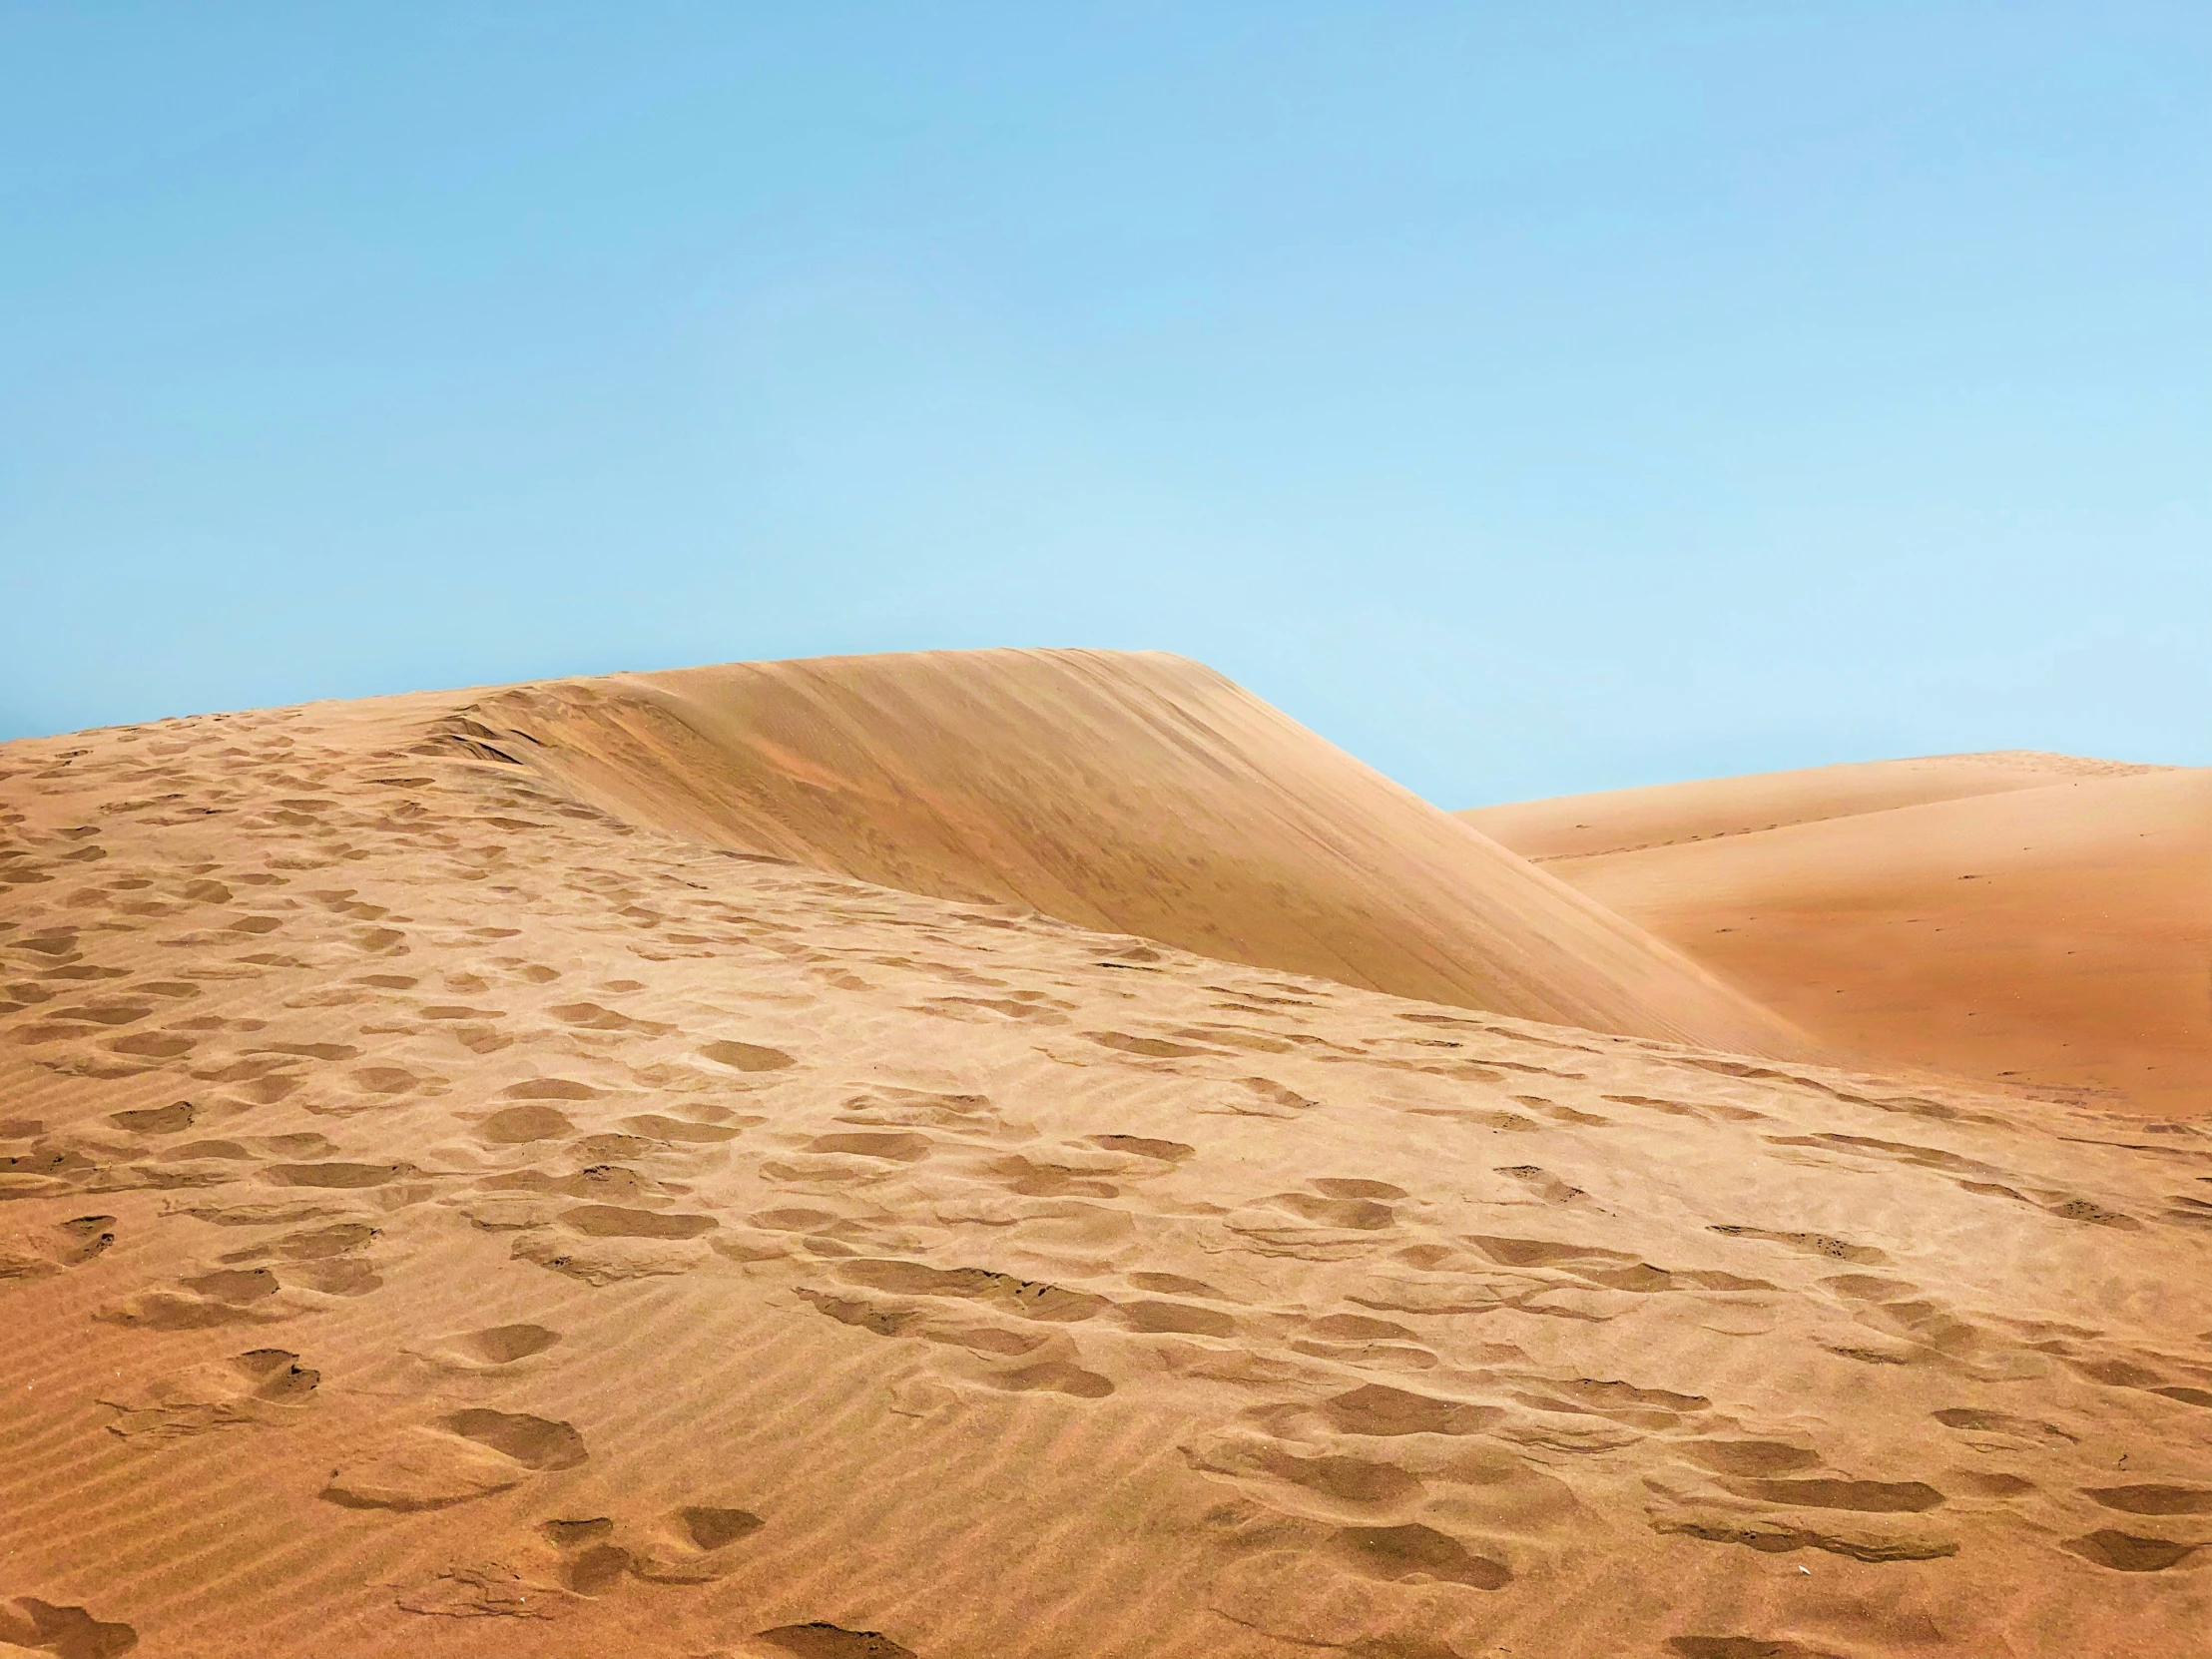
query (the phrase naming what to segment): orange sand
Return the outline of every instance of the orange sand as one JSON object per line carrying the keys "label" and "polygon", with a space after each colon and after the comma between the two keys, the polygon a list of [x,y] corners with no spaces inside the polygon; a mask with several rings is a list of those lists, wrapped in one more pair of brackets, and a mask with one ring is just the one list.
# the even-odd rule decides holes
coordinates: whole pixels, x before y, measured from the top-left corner
{"label": "orange sand", "polygon": [[[0,747],[0,1644],[65,1657],[705,1655],[957,1659],[2045,1656],[2199,1656],[2212,1621],[2212,1137],[2199,1128],[1480,1013],[786,862],[632,825],[582,798],[689,805],[605,732],[632,728],[636,679],[202,718]],[[1146,778],[1117,817],[1061,792],[1012,844],[1049,847],[1212,804],[1198,829],[1159,826],[1179,857],[1221,830],[1284,847],[1328,771],[1239,694],[1159,738],[1221,784]],[[1543,939],[1598,936],[1624,961],[1674,961],[1484,847],[1434,833],[1423,868],[1475,870],[1434,900],[1492,917],[1454,998],[1623,994],[1620,978],[1544,954]],[[1234,906],[1312,872],[1281,904],[1311,918],[1365,895],[1373,969],[1416,893],[1404,862],[1353,883],[1330,858],[1279,853],[1265,878],[1156,863],[1242,950],[1317,936]],[[907,804],[937,763],[914,761],[878,807],[883,862],[919,858],[917,823],[1000,823],[1018,779],[920,815]],[[780,829],[813,862],[851,856],[850,760]],[[914,708],[1008,670],[1037,722],[1062,717],[1019,658],[915,673]],[[1085,657],[1125,709],[1170,704],[1200,671]],[[1058,877],[1075,899],[1149,903],[1119,843]],[[696,679],[814,687],[888,669],[817,665]],[[777,728],[795,776],[838,744]],[[525,767],[492,757],[528,729],[547,747]]]}
{"label": "orange sand", "polygon": [[2156,1116],[2212,1114],[2212,770],[2132,767],[2056,756],[1990,755],[1832,768],[1488,809],[1459,815],[1631,920],[1668,940],[1843,1054],[1869,1064],[1938,1068]]}

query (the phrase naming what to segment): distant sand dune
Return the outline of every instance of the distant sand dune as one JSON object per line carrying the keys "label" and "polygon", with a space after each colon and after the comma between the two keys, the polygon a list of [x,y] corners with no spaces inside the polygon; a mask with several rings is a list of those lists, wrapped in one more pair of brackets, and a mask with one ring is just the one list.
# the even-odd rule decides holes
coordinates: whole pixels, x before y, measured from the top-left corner
{"label": "distant sand dune", "polygon": [[1840,765],[1654,786],[1465,810],[1453,815],[1530,859],[1540,862],[1648,849],[1963,798],[2040,788],[2073,780],[2140,775],[2176,770],[2038,752],[2006,751]]}
{"label": "distant sand dune", "polygon": [[1084,926],[1130,933],[1246,965],[1322,975],[1353,985],[1595,1029],[1777,1054],[1808,1052],[1806,1037],[1679,955],[1318,738],[1208,668],[1169,655],[1068,651],[995,651],[818,659],[540,684],[480,697],[451,729],[457,741],[486,743],[630,822],[933,896],[1014,904]]}
{"label": "distant sand dune", "polygon": [[1937,1067],[1993,1081],[2071,1091],[2159,1116],[2212,1113],[2212,770],[2141,767],[2061,756],[1997,753],[1817,769],[1474,810],[1458,816],[1704,963],[1831,1046],[1873,1064]]}

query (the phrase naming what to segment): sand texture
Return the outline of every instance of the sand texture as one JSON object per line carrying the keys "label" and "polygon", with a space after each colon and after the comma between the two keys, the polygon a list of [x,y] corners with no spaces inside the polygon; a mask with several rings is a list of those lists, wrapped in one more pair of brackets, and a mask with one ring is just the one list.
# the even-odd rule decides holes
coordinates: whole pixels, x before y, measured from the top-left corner
{"label": "sand texture", "polygon": [[1884,1066],[1927,1067],[2162,1117],[2212,1114],[2212,769],[2143,768],[2050,755],[1988,755],[1815,770],[1491,809],[1459,815],[1636,923],[1677,945],[1841,1054]]}
{"label": "sand texture", "polygon": [[[0,747],[0,1648],[75,1658],[653,1656],[1788,1659],[2202,1656],[2212,1605],[2212,1133],[2180,1124],[1510,1017],[1205,956],[1011,904],[934,896],[819,869],[835,800],[786,826],[805,862],[707,844],[602,809],[628,762],[514,765],[482,693],[202,718]],[[628,681],[511,693],[597,730],[632,731]],[[913,815],[889,802],[882,857],[914,858]],[[1039,804],[1049,846],[1096,807]]]}

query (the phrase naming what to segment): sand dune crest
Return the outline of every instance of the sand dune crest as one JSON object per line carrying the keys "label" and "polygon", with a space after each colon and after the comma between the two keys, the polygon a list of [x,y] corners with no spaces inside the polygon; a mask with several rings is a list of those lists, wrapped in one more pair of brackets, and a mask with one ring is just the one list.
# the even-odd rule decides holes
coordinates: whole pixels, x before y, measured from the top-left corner
{"label": "sand dune crest", "polygon": [[1773,1053],[1804,1052],[1805,1037],[1678,956],[1383,779],[1206,668],[1169,655],[1066,651],[997,651],[812,660],[548,683],[479,697],[444,724],[448,750],[530,768],[629,822],[938,897],[1021,907],[1094,929],[1128,932],[1247,965],[1288,969],[1401,994],[1618,1032]]}

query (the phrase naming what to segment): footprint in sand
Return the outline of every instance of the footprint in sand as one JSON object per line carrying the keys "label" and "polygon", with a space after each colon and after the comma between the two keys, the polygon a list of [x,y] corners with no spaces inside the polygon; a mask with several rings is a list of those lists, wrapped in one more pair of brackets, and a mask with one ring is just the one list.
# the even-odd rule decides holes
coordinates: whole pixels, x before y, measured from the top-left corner
{"label": "footprint in sand", "polygon": [[1966,1442],[1977,1450],[2037,1450],[2062,1449],[2077,1443],[2081,1436],[2047,1422],[1982,1408],[1952,1407],[1931,1413],[1934,1419],[1944,1426],[1973,1437]]}
{"label": "footprint in sand", "polygon": [[1497,1405],[1419,1393],[1373,1382],[1332,1397],[1320,1406],[1321,1414],[1339,1433],[1382,1437],[1418,1434],[1463,1435],[1482,1433],[1506,1415],[1505,1409]]}
{"label": "footprint in sand", "polygon": [[802,1286],[795,1294],[825,1316],[879,1336],[921,1340],[963,1350],[987,1365],[972,1380],[1003,1390],[1055,1392],[1082,1398],[1101,1398],[1115,1391],[1112,1381],[1087,1369],[1070,1338],[1051,1331],[1011,1330],[980,1317],[1000,1313],[1049,1328],[1085,1322],[1116,1307],[1106,1298],[978,1269],[937,1269],[897,1260],[849,1260],[839,1264],[838,1275],[852,1285],[885,1295],[849,1297]]}
{"label": "footprint in sand", "polygon": [[1810,1548],[1873,1564],[1939,1559],[1958,1554],[1959,1542],[1922,1530],[1907,1530],[1891,1525],[1855,1524],[1822,1518],[1811,1522],[1780,1515],[1673,1498],[1661,1491],[1661,1500],[1650,1510],[1650,1523],[1656,1532],[1752,1549],[1761,1553],[1787,1553]]}
{"label": "footprint in sand", "polygon": [[828,1210],[791,1206],[758,1211],[745,1218],[745,1228],[717,1241],[716,1249],[739,1260],[767,1260],[791,1255],[793,1245],[819,1257],[847,1258],[871,1255],[879,1248],[868,1220]]}
{"label": "footprint in sand", "polygon": [[528,1362],[548,1352],[562,1340],[560,1333],[539,1325],[524,1323],[489,1328],[443,1338],[410,1353],[444,1369],[485,1376],[506,1376],[518,1372]]}
{"label": "footprint in sand", "polygon": [[1923,1481],[1890,1482],[1818,1478],[1794,1479],[1725,1479],[1722,1484],[1737,1495],[1787,1507],[1874,1513],[1919,1513],[1944,1504],[1947,1495]]}
{"label": "footprint in sand", "polygon": [[[1027,1000],[943,995],[929,998],[910,1007],[911,1012],[969,1023],[992,1025],[1013,1022],[1055,1026],[1068,1024],[1068,1016],[1054,1007]],[[1034,997],[1041,993],[1025,993]]]}
{"label": "footprint in sand", "polygon": [[754,1512],[731,1506],[692,1504],[676,1507],[650,1526],[634,1531],[608,1515],[581,1519],[552,1519],[541,1524],[540,1534],[560,1555],[559,1580],[570,1593],[593,1598],[611,1591],[627,1577],[658,1584],[701,1584],[723,1576],[739,1564],[739,1555],[730,1548],[767,1524]]}
{"label": "footprint in sand", "polygon": [[512,1246],[512,1256],[597,1286],[640,1278],[681,1275],[707,1265],[714,1257],[706,1238],[720,1227],[719,1219],[710,1215],[647,1210],[612,1204],[589,1204],[565,1210],[555,1220],[560,1231],[533,1224]]}
{"label": "footprint in sand", "polygon": [[829,1187],[877,1185],[899,1176],[906,1167],[929,1158],[935,1145],[928,1137],[912,1132],[854,1132],[811,1137],[788,1155],[762,1162],[760,1173],[771,1181],[807,1192]]}
{"label": "footprint in sand", "polygon": [[206,1330],[227,1325],[274,1323],[307,1311],[308,1305],[295,1295],[286,1295],[276,1275],[268,1268],[224,1269],[180,1279],[178,1290],[151,1290],[137,1293],[95,1313],[96,1320],[128,1327],[164,1331]]}
{"label": "footprint in sand", "polygon": [[283,1281],[328,1295],[361,1296],[380,1288],[383,1282],[363,1255],[380,1235],[378,1229],[364,1222],[349,1221],[303,1230],[226,1254],[220,1260],[227,1265],[273,1262],[283,1264]]}
{"label": "footprint in sand", "polygon": [[406,1512],[445,1507],[515,1486],[535,1473],[577,1467],[589,1458],[583,1438],[570,1423],[527,1414],[472,1407],[450,1414],[435,1425],[407,1428],[367,1455],[334,1470],[318,1495],[342,1507]]}
{"label": "footprint in sand", "polygon": [[651,1036],[667,1035],[677,1029],[674,1025],[636,1019],[594,1003],[583,1002],[551,1006],[548,1011],[552,1016],[575,1029],[599,1032],[619,1032]]}
{"label": "footprint in sand", "polygon": [[312,1400],[319,1382],[319,1372],[300,1365],[298,1354],[278,1349],[263,1349],[193,1367],[135,1387],[103,1393],[98,1401],[119,1413],[108,1425],[111,1432],[126,1438],[176,1439],[234,1426],[283,1426],[298,1420]]}
{"label": "footprint in sand", "polygon": [[1486,1591],[1499,1590],[1515,1577],[1506,1564],[1474,1552],[1458,1539],[1423,1523],[1407,1523],[1402,1525],[1341,1528],[1329,1542],[1329,1555],[1363,1577],[1394,1582],[1455,1584]]}
{"label": "footprint in sand", "polygon": [[1583,1191],[1535,1165],[1497,1167],[1492,1173],[1503,1175],[1524,1187],[1539,1201],[1547,1203],[1570,1203],[1587,1195]]}
{"label": "footprint in sand", "polygon": [[329,1063],[336,1063],[360,1057],[362,1049],[346,1044],[315,1042],[311,1043],[279,1043],[266,1045],[250,1052],[253,1057],[273,1056]]}
{"label": "footprint in sand", "polygon": [[[587,1164],[560,1178],[552,1178],[533,1168],[516,1171],[509,1175],[489,1177],[479,1184],[492,1191],[518,1190],[604,1203],[649,1200],[659,1188],[658,1183],[618,1161]],[[549,1215],[540,1217],[539,1221],[555,1219]]]}
{"label": "footprint in sand", "polygon": [[1679,1428],[1686,1420],[1712,1408],[1711,1399],[1660,1388],[1641,1387],[1622,1381],[1581,1378],[1528,1379],[1526,1389],[1513,1397],[1536,1409],[1595,1415],[1633,1427],[1657,1431]]}
{"label": "footprint in sand", "polygon": [[1102,1134],[1089,1137],[1092,1144],[1106,1151],[1129,1155],[1171,1165],[1180,1163],[1196,1155],[1196,1148],[1186,1143],[1121,1134]]}
{"label": "footprint in sand", "polygon": [[1143,1335],[1193,1335],[1221,1339],[1235,1338],[1239,1330],[1237,1320],[1222,1311],[1184,1303],[1146,1299],[1123,1304],[1118,1311],[1120,1319],[1130,1331]]}
{"label": "footprint in sand", "polygon": [[698,1051],[704,1057],[742,1072],[757,1073],[789,1069],[797,1064],[795,1057],[780,1049],[731,1040],[704,1043]]}
{"label": "footprint in sand", "polygon": [[527,1580],[500,1561],[453,1565],[397,1587],[393,1600],[399,1610],[444,1619],[496,1618],[549,1620],[567,1611],[571,1603],[556,1590]]}
{"label": "footprint in sand", "polygon": [[373,1065],[355,1069],[347,1076],[350,1087],[356,1094],[367,1098],[367,1104],[353,1109],[365,1109],[377,1102],[405,1095],[439,1096],[449,1092],[449,1080],[432,1074],[418,1074],[403,1066],[391,1065]]}
{"label": "footprint in sand", "polygon": [[1306,1455],[1274,1437],[1240,1430],[1207,1433],[1185,1447],[1191,1466],[1207,1473],[1225,1476],[1263,1491],[1271,1507],[1311,1518],[1356,1522],[1403,1520],[1419,1503],[1427,1490],[1419,1477],[1396,1462],[1333,1452]]}
{"label": "footprint in sand", "polygon": [[164,1136],[178,1133],[192,1126],[198,1114],[193,1101],[181,1100],[164,1107],[122,1111],[109,1114],[109,1121],[127,1133],[142,1136]]}
{"label": "footprint in sand", "polygon": [[1821,1457],[1813,1450],[1778,1441],[1703,1439],[1679,1443],[1677,1451],[1706,1468],[1722,1474],[1745,1476],[1775,1476],[1789,1474],[1818,1465]]}
{"label": "footprint in sand", "polygon": [[1122,1165],[1118,1160],[1082,1160],[1075,1163],[1059,1162],[1038,1163],[1018,1154],[998,1158],[989,1166],[992,1174],[1007,1191],[1021,1197],[1090,1198],[1112,1198],[1118,1196],[1121,1189],[1100,1176],[1121,1173]]}
{"label": "footprint in sand", "polygon": [[1201,1115],[1247,1116],[1283,1120],[1295,1118],[1315,1107],[1319,1102],[1264,1077],[1246,1077],[1222,1086],[1214,1096],[1192,1108]]}
{"label": "footprint in sand", "polygon": [[100,1045],[109,1052],[137,1059],[164,1061],[178,1059],[190,1054],[198,1045],[198,1039],[173,1032],[146,1032],[118,1038]]}
{"label": "footprint in sand", "polygon": [[1236,1299],[1227,1296],[1206,1282],[1179,1275],[1156,1272],[1134,1272],[1128,1275],[1129,1283],[1139,1288],[1161,1294],[1202,1298],[1230,1303]]}
{"label": "footprint in sand", "polygon": [[694,1240],[720,1226],[717,1218],[706,1215],[641,1210],[607,1205],[590,1205],[567,1211],[560,1219],[563,1226],[588,1237],[601,1239],[624,1238],[663,1240]]}
{"label": "footprint in sand", "polygon": [[1001,1132],[1005,1125],[986,1094],[941,1092],[878,1085],[864,1094],[853,1097],[838,1115],[839,1121],[858,1125],[923,1129],[943,1129],[991,1135]]}
{"label": "footprint in sand", "polygon": [[595,1597],[616,1585],[631,1569],[631,1551],[610,1542],[616,1521],[605,1516],[576,1519],[554,1519],[543,1522],[539,1532],[562,1556],[560,1577],[564,1587],[577,1594]]}
{"label": "footprint in sand", "polygon": [[[1293,1547],[1268,1549],[1234,1564],[1215,1578],[1209,1598],[1215,1611],[1299,1646],[1428,1659],[1463,1650],[1437,1638],[1445,1621],[1455,1625],[1474,1611],[1472,1592],[1487,1594],[1512,1584],[1515,1574],[1495,1545],[1471,1546],[1468,1540],[1421,1521],[1339,1523],[1307,1517],[1276,1530]],[[1300,1500],[1290,1507],[1304,1516],[1310,1505]]]}
{"label": "footprint in sand", "polygon": [[1385,1183],[1327,1179],[1313,1182],[1317,1193],[1279,1193],[1244,1205],[1225,1218],[1224,1226],[1238,1238],[1238,1248],[1256,1255],[1322,1261],[1344,1260],[1376,1251],[1376,1235],[1393,1228],[1397,1217],[1382,1197],[1404,1198],[1404,1191]]}
{"label": "footprint in sand", "polygon": [[806,1153],[861,1157],[895,1163],[913,1163],[929,1157],[933,1147],[928,1137],[909,1132],[875,1133],[862,1132],[824,1135],[813,1138],[801,1150]]}
{"label": "footprint in sand", "polygon": [[116,1217],[105,1215],[92,1215],[75,1218],[46,1228],[0,1233],[0,1283],[46,1277],[85,1264],[107,1251],[116,1241]]}
{"label": "footprint in sand", "polygon": [[263,1170],[262,1178],[277,1186],[336,1190],[356,1190],[383,1186],[419,1173],[414,1166],[403,1163],[377,1164],[334,1161],[328,1162],[270,1165]]}
{"label": "footprint in sand", "polygon": [[479,1139],[492,1146],[513,1146],[566,1137],[576,1133],[576,1126],[571,1119],[554,1107],[540,1103],[513,1106],[495,1111],[477,1123],[474,1132]]}
{"label": "footprint in sand", "polygon": [[1748,1109],[1714,1103],[1696,1105],[1659,1097],[1629,1094],[1605,1094],[1600,1097],[1609,1102],[1655,1110],[1669,1115],[1701,1120],[1718,1119],[1744,1122],[1771,1121],[1769,1115]]}
{"label": "footprint in sand", "polygon": [[1713,1225],[1707,1230],[1728,1237],[1754,1239],[1834,1260],[1842,1260],[1870,1266],[1887,1266],[1891,1259],[1879,1249],[1857,1245],[1835,1237],[1816,1233],[1776,1231],[1740,1225]]}
{"label": "footprint in sand", "polygon": [[147,1017],[154,1011],[151,1002],[110,1000],[106,1001],[47,1008],[42,1010],[43,1018],[55,1021],[74,1021],[93,1026],[119,1027]]}
{"label": "footprint in sand", "polygon": [[528,1101],[588,1101],[607,1097],[610,1091],[576,1080],[554,1077],[531,1078],[511,1085],[501,1091],[504,1098]]}
{"label": "footprint in sand", "polygon": [[0,1197],[17,1198],[61,1195],[73,1191],[100,1171],[93,1161],[77,1150],[36,1141],[28,1151],[0,1158]]}
{"label": "footprint in sand", "polygon": [[743,1124],[713,1123],[677,1118],[661,1114],[637,1114],[621,1120],[623,1128],[654,1142],[708,1145],[724,1143],[737,1138],[743,1133]]}
{"label": "footprint in sand", "polygon": [[1063,1324],[1085,1321],[1108,1310],[1113,1304],[1103,1297],[1042,1282],[1027,1282],[1006,1274],[971,1268],[939,1269],[900,1260],[856,1260],[840,1265],[839,1277],[854,1285],[898,1295],[950,1298],[983,1302],[1027,1320]]}
{"label": "footprint in sand", "polygon": [[221,1075],[211,1076],[207,1080],[231,1082],[230,1103],[248,1106],[275,1105],[286,1099],[305,1085],[307,1079],[294,1071],[278,1068],[276,1063],[264,1061],[248,1065],[222,1068]]}
{"label": "footprint in sand", "polygon": [[1289,1346],[1294,1352],[1320,1358],[1348,1361],[1364,1367],[1431,1369],[1439,1363],[1436,1353],[1420,1345],[1422,1338],[1398,1323],[1360,1315],[1336,1314],[1305,1322],[1313,1337],[1294,1339]]}
{"label": "footprint in sand", "polygon": [[136,1647],[139,1639],[136,1630],[127,1623],[97,1620],[82,1606],[52,1604],[36,1598],[20,1597],[0,1602],[0,1643],[14,1649],[54,1655],[59,1659],[118,1659]]}
{"label": "footprint in sand", "polygon": [[2133,1484],[2115,1487],[2083,1488],[2083,1494],[2103,1507],[2135,1515],[2166,1516],[2212,1514],[2212,1488],[2159,1484]]}
{"label": "footprint in sand", "polygon": [[1081,1033],[1090,1042],[1119,1053],[1143,1059],[1175,1059],[1199,1057],[1224,1057],[1224,1049],[1112,1031],[1094,1031]]}
{"label": "footprint in sand", "polygon": [[766,1523],[761,1516],[742,1508],[708,1505],[684,1505],[666,1514],[631,1555],[630,1570],[644,1581],[667,1584],[704,1582],[728,1573],[738,1562],[729,1552],[732,1545],[752,1535]]}
{"label": "footprint in sand", "polygon": [[2066,1542],[2060,1547],[2101,1567],[2124,1572],[2161,1572],[2179,1565],[2202,1550],[2212,1549],[2212,1544],[2142,1536],[2106,1528]]}

